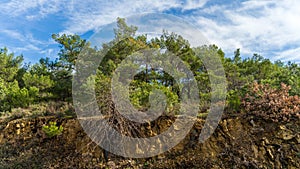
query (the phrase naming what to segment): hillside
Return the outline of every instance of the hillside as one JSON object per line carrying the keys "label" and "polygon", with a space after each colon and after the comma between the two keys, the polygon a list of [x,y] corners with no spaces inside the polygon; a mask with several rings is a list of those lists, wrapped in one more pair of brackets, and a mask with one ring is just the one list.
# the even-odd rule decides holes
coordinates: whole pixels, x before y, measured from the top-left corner
{"label": "hillside", "polygon": [[[85,134],[76,118],[60,118],[52,116],[46,117],[24,118],[11,120],[1,119],[0,145],[0,164],[1,168],[292,168],[300,168],[300,121],[293,121],[285,124],[267,123],[261,119],[254,119],[250,117],[231,117],[223,118],[213,135],[203,144],[197,142],[198,135],[205,120],[198,119],[190,133],[184,140],[170,151],[155,157],[144,159],[128,159],[116,156],[112,154],[108,154],[109,160],[105,162],[104,152],[101,148],[92,142],[89,137]],[[62,134],[52,138],[48,138],[42,130],[42,126],[50,121],[55,121],[64,128]],[[151,130],[157,130],[152,127]]]}

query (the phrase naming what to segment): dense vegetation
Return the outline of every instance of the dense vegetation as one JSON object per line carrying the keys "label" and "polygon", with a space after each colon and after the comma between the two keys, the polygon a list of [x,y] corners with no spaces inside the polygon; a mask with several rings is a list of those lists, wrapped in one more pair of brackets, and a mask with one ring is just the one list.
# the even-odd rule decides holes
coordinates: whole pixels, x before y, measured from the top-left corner
{"label": "dense vegetation", "polygon": [[[300,93],[300,65],[291,62],[285,63],[279,61],[273,62],[255,53],[251,58],[245,58],[240,55],[240,49],[235,50],[233,57],[226,57],[222,49],[214,45],[191,48],[189,42],[180,36],[173,33],[164,32],[160,38],[147,39],[147,35],[135,35],[137,27],[126,25],[125,20],[118,18],[118,26],[115,30],[115,39],[106,44],[103,44],[102,49],[98,49],[91,47],[89,43],[82,39],[77,35],[65,35],[53,34],[52,38],[59,44],[61,49],[56,60],[45,58],[40,59],[38,63],[34,64],[23,63],[23,56],[16,56],[5,48],[0,50],[0,113],[10,112],[15,108],[27,108],[36,105],[57,102],[63,102],[68,104],[72,102],[72,76],[76,72],[75,63],[80,52],[86,47],[95,55],[100,54],[104,49],[108,51],[98,69],[96,75],[96,93],[102,93],[98,98],[101,109],[110,109],[111,98],[109,92],[112,73],[124,59],[129,55],[140,50],[149,48],[164,49],[177,55],[187,64],[197,80],[201,98],[201,113],[206,113],[210,95],[210,90],[208,74],[206,69],[200,58],[196,56],[202,53],[203,57],[208,53],[217,53],[221,60],[225,70],[228,83],[228,88],[226,107],[226,112],[235,112],[246,111],[260,117],[273,121],[286,121],[292,118],[299,118],[300,106],[298,94]],[[174,79],[167,73],[161,70],[157,70],[149,66],[141,68],[140,73],[136,75],[131,83],[130,94],[130,98],[133,105],[138,109],[142,111],[149,108],[149,97],[153,88],[162,90],[166,95],[168,99],[168,112],[176,112],[178,103],[180,99],[178,95],[179,89]]]}

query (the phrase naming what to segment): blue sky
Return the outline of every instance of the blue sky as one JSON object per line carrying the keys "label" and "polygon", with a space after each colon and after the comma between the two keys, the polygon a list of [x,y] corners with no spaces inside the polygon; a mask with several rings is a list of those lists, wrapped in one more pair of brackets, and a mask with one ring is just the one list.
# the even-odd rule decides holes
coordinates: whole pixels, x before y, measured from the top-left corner
{"label": "blue sky", "polygon": [[227,57],[231,57],[235,49],[240,48],[243,56],[250,56],[254,53],[258,53],[274,61],[279,59],[283,61],[292,61],[300,63],[300,1],[296,0],[191,0],[187,1],[179,0],[125,0],[116,1],[114,0],[87,0],[83,1],[75,0],[2,0],[0,3],[0,48],[6,47],[17,55],[23,54],[26,62],[36,62],[42,57],[56,58],[59,50],[58,46],[51,38],[51,34],[58,33],[78,34],[85,38],[89,38],[92,33],[101,29],[105,25],[114,22],[117,17],[127,17],[146,12],[171,14],[179,17],[196,26],[209,41],[209,42],[217,45],[225,51]]}

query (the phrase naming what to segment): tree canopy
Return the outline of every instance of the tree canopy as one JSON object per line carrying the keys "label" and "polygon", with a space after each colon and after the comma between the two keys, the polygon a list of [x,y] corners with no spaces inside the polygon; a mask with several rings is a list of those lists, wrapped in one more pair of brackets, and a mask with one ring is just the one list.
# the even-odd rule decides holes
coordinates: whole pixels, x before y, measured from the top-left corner
{"label": "tree canopy", "polygon": [[[201,103],[201,109],[199,113],[205,113],[208,109],[211,93],[210,81],[207,70],[200,57],[208,57],[210,53],[215,53],[221,60],[225,71],[228,84],[226,111],[239,111],[244,108],[242,107],[242,101],[251,88],[254,82],[260,85],[266,85],[275,90],[280,90],[283,84],[290,86],[289,95],[294,96],[300,94],[300,65],[291,62],[285,63],[280,61],[272,62],[268,59],[258,54],[254,54],[249,58],[242,58],[240,49],[235,50],[233,57],[225,57],[225,53],[217,45],[201,46],[192,48],[187,40],[180,35],[163,31],[161,36],[149,39],[146,35],[136,35],[137,27],[127,25],[124,18],[117,18],[117,28],[114,29],[115,37],[111,42],[104,44],[101,49],[92,48],[89,43],[78,35],[54,34],[51,37],[60,45],[60,50],[55,61],[48,58],[41,58],[39,62],[32,65],[23,62],[23,56],[16,56],[5,48],[0,49],[0,112],[8,111],[16,107],[26,107],[32,104],[36,104],[53,100],[60,101],[71,102],[72,90],[72,76],[76,73],[80,73],[75,66],[79,55],[84,49],[88,49],[89,55],[99,55],[106,51],[103,59],[97,69],[95,76],[95,91],[102,94],[98,98],[99,106],[104,109],[109,109],[112,103],[110,91],[113,74],[118,67],[127,57],[140,51],[153,48],[163,51],[157,55],[163,58],[168,52],[174,54],[174,57],[179,57],[189,68],[197,81]],[[143,66],[137,67],[139,71],[130,83],[130,101],[138,110],[143,111],[147,110],[150,106],[149,98],[153,89],[160,89],[167,97],[167,107],[166,111],[175,113],[178,109],[178,104],[181,99],[179,95],[180,87],[176,81],[170,74],[163,70],[154,68],[149,64],[145,63]],[[128,63],[124,67],[133,68],[133,64]]]}

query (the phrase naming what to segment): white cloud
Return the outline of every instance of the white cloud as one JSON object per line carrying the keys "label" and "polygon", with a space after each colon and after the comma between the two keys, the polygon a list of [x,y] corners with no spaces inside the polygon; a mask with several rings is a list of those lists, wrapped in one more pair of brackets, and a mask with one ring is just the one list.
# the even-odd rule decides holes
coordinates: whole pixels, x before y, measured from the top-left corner
{"label": "white cloud", "polygon": [[31,20],[36,19],[40,19],[48,15],[49,14],[55,13],[63,9],[68,2],[67,0],[21,0],[23,1],[17,0],[10,0],[10,1],[2,3],[0,3],[0,13],[5,14],[9,14],[10,17],[25,16],[26,19]]}
{"label": "white cloud", "polygon": [[173,32],[179,35],[188,40],[192,47],[195,47],[201,45],[207,45],[208,43],[207,39],[206,39],[196,27],[190,23],[186,22],[183,18],[176,17],[172,15],[162,14],[149,14],[145,16],[144,16],[129,18],[128,19],[128,23],[133,25],[137,25],[139,29],[138,30],[139,33],[145,34],[149,32],[151,33],[150,36],[160,36],[163,32],[163,30],[165,30],[169,33]]}
{"label": "white cloud", "polygon": [[57,49],[43,49],[45,50],[40,50],[40,52],[39,53],[44,55],[45,57],[52,58],[52,59],[57,58],[57,53],[60,51]]}
{"label": "white cloud", "polygon": [[187,0],[186,2],[182,7],[183,10],[189,10],[194,9],[201,8],[209,1],[207,0]]}
{"label": "white cloud", "polygon": [[[4,29],[2,30],[0,30],[0,34],[4,35],[4,38],[2,39],[14,39],[12,40],[18,42],[14,44],[10,44],[3,42],[6,44],[0,43],[0,47],[6,46],[9,50],[9,52],[14,53],[17,55],[19,55],[25,52],[36,52],[38,53],[50,55],[49,53],[44,53],[42,50],[41,46],[43,46],[44,47],[54,43],[51,41],[47,41],[37,40],[31,33],[23,34],[17,31],[16,31]],[[53,49],[50,50],[53,51]]]}
{"label": "white cloud", "polygon": [[25,0],[21,1],[17,0],[12,0],[10,1],[5,3],[1,3],[0,10],[1,8],[1,13],[9,13],[11,17],[12,16],[16,16],[21,14],[25,12],[29,9],[32,8],[37,7],[39,2],[36,0],[37,1],[29,0]]}
{"label": "white cloud", "polygon": [[74,10],[69,14],[70,20],[67,24],[67,27],[65,31],[70,32],[76,33],[80,33],[84,32],[88,30],[96,29],[104,25],[115,21],[117,17],[127,17],[132,15],[145,13],[150,12],[161,12],[168,9],[172,8],[181,7],[181,2],[177,0],[162,1],[160,0],[145,1],[141,0],[122,0],[100,1],[96,1],[88,0],[84,3],[81,1],[74,1],[73,6],[74,4]]}
{"label": "white cloud", "polygon": [[9,53],[13,53],[17,55],[19,55],[23,53],[23,52],[30,51],[38,51],[42,50],[40,48],[36,46],[31,44],[26,44],[28,45],[16,46],[7,46],[7,47],[9,51]]}
{"label": "white cloud", "polygon": [[[211,9],[222,14],[218,19],[209,19],[202,16],[195,16],[194,18],[206,37],[211,41],[215,43],[227,51],[232,51],[240,47],[242,52],[247,52],[264,54],[268,55],[273,50],[282,50],[287,46],[300,46],[300,21],[299,23],[300,13],[299,7],[300,5],[300,1],[292,0],[277,1],[263,0],[250,0],[242,3],[240,8],[232,9],[229,4],[226,8],[223,7]],[[296,58],[290,57],[291,60]],[[206,11],[210,13],[210,10]],[[295,53],[299,57],[300,55]]]}
{"label": "white cloud", "polygon": [[201,12],[208,14],[214,14],[215,12],[222,11],[224,10],[226,6],[224,5],[213,5],[206,7],[202,9],[201,8]]}
{"label": "white cloud", "polygon": [[7,37],[9,37],[19,41],[26,44],[43,45],[51,44],[49,42],[45,42],[45,41],[38,40],[35,38],[34,37],[32,33],[23,34],[18,31],[11,30],[7,29],[2,29],[4,30],[0,30],[0,35],[2,34],[6,36]]}
{"label": "white cloud", "polygon": [[272,5],[277,2],[273,0],[247,0],[249,1],[245,1],[241,3],[242,5],[242,7],[236,11],[242,11],[254,9],[258,9],[266,7],[269,5]]}
{"label": "white cloud", "polygon": [[0,29],[0,34],[4,34],[6,36],[13,38],[17,40],[24,41],[25,38],[24,37],[22,34],[16,31],[5,29],[1,30]]}
{"label": "white cloud", "polygon": [[32,50],[37,51],[42,50],[40,48],[32,44],[28,44],[23,47],[19,47],[15,49],[18,51],[27,51]]}
{"label": "white cloud", "polygon": [[[241,48],[242,54],[249,55],[253,53],[258,53],[268,57],[276,51],[283,51],[275,54],[278,58],[287,59],[296,59],[300,56],[298,47],[300,47],[300,24],[299,20],[300,16],[300,1],[294,0],[248,0],[235,3],[218,2],[218,4],[208,5],[208,0],[170,0],[166,1],[156,0],[149,1],[139,0],[116,0],[104,1],[87,0],[83,1],[77,0],[14,0],[8,0],[10,1],[0,2],[0,16],[19,17],[29,20],[37,20],[42,19],[51,14],[60,14],[67,20],[61,23],[66,28],[61,32],[66,33],[75,33],[79,34],[84,33],[89,30],[96,30],[104,25],[115,21],[117,17],[126,17],[147,12],[159,13],[174,8],[181,9],[182,14],[187,10],[193,10],[190,15],[178,14],[199,27],[208,40],[220,46],[226,53],[231,55],[236,48]],[[49,44],[49,42],[39,41],[31,34],[24,35],[16,31],[2,29],[0,33],[8,35],[14,39],[18,39],[23,42],[28,41],[24,46],[31,44],[34,46]],[[289,46],[294,46],[294,49]]]}
{"label": "white cloud", "polygon": [[298,63],[300,63],[300,47],[292,49],[291,49],[280,52],[277,52],[276,57],[274,57],[274,62],[275,60],[290,61],[294,61]]}

